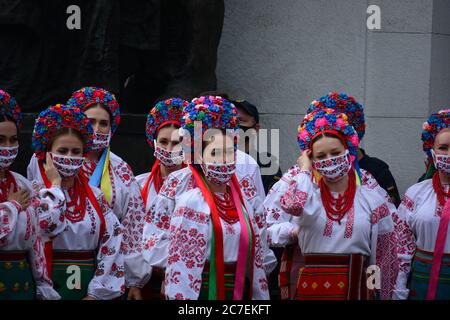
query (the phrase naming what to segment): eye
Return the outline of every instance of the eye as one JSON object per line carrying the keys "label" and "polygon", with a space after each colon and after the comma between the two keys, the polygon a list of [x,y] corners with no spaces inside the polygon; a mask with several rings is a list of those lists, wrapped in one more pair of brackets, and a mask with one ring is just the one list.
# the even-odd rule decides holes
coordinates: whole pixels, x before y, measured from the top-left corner
{"label": "eye", "polygon": [[81,153],[81,149],[77,148],[76,148],[72,150],[72,153],[75,155],[80,155]]}
{"label": "eye", "polygon": [[18,142],[18,137],[17,136],[13,136],[12,138],[11,136],[10,142],[14,144],[14,143]]}
{"label": "eye", "polygon": [[67,154],[69,150],[66,148],[58,148],[57,151],[58,154],[65,155]]}
{"label": "eye", "polygon": [[109,122],[105,120],[101,120],[103,121],[99,121],[101,122],[99,123],[101,127],[105,128],[109,126]]}

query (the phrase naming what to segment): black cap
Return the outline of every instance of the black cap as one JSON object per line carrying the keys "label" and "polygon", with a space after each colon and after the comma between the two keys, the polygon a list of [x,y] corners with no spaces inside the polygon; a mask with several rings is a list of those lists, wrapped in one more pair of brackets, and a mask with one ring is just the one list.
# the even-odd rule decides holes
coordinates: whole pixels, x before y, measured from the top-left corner
{"label": "black cap", "polygon": [[252,104],[245,100],[237,100],[232,102],[238,109],[242,109],[248,114],[254,118],[255,118],[256,123],[259,123],[259,114],[258,110],[255,105]]}

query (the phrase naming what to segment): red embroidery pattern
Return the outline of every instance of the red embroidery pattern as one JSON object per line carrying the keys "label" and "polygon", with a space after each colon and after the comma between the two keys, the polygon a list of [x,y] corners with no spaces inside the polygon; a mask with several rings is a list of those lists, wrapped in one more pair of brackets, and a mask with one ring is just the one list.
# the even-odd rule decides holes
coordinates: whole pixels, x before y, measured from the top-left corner
{"label": "red embroidery pattern", "polygon": [[253,179],[250,175],[247,175],[244,177],[239,182],[241,189],[246,198],[250,200],[250,199],[254,198],[257,194],[257,189]]}
{"label": "red embroidery pattern", "polygon": [[191,274],[188,275],[189,281],[189,287],[196,292],[200,292],[202,280],[200,279],[195,279],[193,275]]}
{"label": "red embroidery pattern", "polygon": [[117,166],[113,166],[113,169],[115,173],[125,185],[127,187],[129,187],[134,177],[134,176],[131,169],[129,165],[123,161],[121,161]]}
{"label": "red embroidery pattern", "polygon": [[401,205],[405,206],[410,212],[414,212],[415,206],[415,204],[413,200],[406,195],[402,198]]}
{"label": "red embroidery pattern", "polygon": [[326,237],[331,237],[332,235],[333,223],[331,219],[327,216],[326,224],[324,230],[323,236]]}
{"label": "red embroidery pattern", "polygon": [[265,207],[264,209],[265,211],[265,215],[266,217],[270,217],[277,221],[278,221],[281,216],[281,210],[278,208],[270,208]]}
{"label": "red embroidery pattern", "polygon": [[[398,216],[397,212],[393,212],[392,217],[394,222],[396,235],[397,235],[397,250],[399,255],[406,255],[413,256],[415,252],[416,245],[415,243],[414,236],[406,221]],[[409,272],[411,263],[409,260],[406,264],[403,259],[400,265],[400,270],[403,272]]]}
{"label": "red embroidery pattern", "polygon": [[375,189],[378,185],[378,183],[374,177],[368,172],[364,170],[361,170],[362,176],[362,180],[361,182],[362,184],[370,189]]}
{"label": "red embroidery pattern", "polygon": [[174,219],[176,217],[184,217],[190,220],[200,224],[208,224],[210,219],[209,220],[209,216],[204,213],[205,212],[196,211],[188,207],[179,207],[174,211],[173,215]]}
{"label": "red embroidery pattern", "polygon": [[166,197],[166,198],[173,199],[175,198],[177,188],[180,183],[180,180],[172,176],[169,176],[163,184],[163,186],[162,186],[159,194]]}
{"label": "red embroidery pattern", "polygon": [[299,216],[303,214],[303,209],[307,199],[308,195],[307,193],[299,190],[297,190],[297,183],[293,180],[286,193],[280,197],[280,202],[281,206],[284,211],[295,216]]}
{"label": "red embroidery pattern", "polygon": [[382,300],[390,300],[392,296],[393,291],[395,287],[399,268],[397,257],[397,240],[395,232],[390,232],[390,233],[379,235],[377,239],[376,260],[377,264],[381,270],[381,296]]}
{"label": "red embroidery pattern", "polygon": [[345,232],[345,238],[349,239],[351,238],[353,233],[354,217],[354,208],[353,205],[347,214],[347,220]]}
{"label": "red embroidery pattern", "polygon": [[186,230],[179,226],[170,236],[169,257],[168,265],[171,265],[176,262],[175,259],[178,259],[184,263],[187,269],[192,269],[195,267],[203,267],[203,259],[206,255],[206,242],[205,235],[197,231],[197,229],[193,228]]}
{"label": "red embroidery pattern", "polygon": [[384,203],[378,207],[372,212],[371,221],[372,225],[373,225],[377,224],[380,220],[388,216],[389,216],[390,212],[388,207],[386,203]]}

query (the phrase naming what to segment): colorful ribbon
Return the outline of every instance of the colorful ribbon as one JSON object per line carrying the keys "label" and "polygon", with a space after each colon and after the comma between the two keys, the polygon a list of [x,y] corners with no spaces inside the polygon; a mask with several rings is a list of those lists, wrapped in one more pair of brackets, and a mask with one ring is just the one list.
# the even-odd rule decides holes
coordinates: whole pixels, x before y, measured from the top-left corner
{"label": "colorful ribbon", "polygon": [[96,187],[100,187],[105,196],[106,200],[111,204],[112,194],[112,187],[111,180],[109,172],[110,154],[110,148],[105,149],[89,181],[89,185]]}

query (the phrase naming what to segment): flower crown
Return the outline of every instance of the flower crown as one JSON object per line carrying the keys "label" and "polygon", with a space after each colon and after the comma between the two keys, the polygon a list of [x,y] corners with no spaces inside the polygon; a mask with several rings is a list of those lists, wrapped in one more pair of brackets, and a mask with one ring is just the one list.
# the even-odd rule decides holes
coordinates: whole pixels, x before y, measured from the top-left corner
{"label": "flower crown", "polygon": [[112,116],[111,123],[111,131],[113,135],[115,133],[120,123],[120,108],[118,103],[114,95],[110,92],[102,88],[94,87],[84,87],[79,90],[74,92],[69,100],[68,99],[67,105],[80,108],[82,111],[86,111],[87,108],[93,104],[100,104],[108,110]]}
{"label": "flower crown", "polygon": [[51,106],[41,112],[36,120],[32,136],[32,147],[38,159],[43,159],[47,151],[48,145],[52,138],[63,128],[71,128],[79,132],[83,138],[84,146],[84,155],[90,152],[92,148],[92,143],[94,138],[94,134],[92,126],[86,115],[77,107],[70,107],[66,105],[56,104],[58,105]]}
{"label": "flower crown", "polygon": [[181,127],[181,119],[183,114],[183,110],[189,103],[183,99],[177,98],[173,98],[161,101],[160,101],[153,107],[147,117],[146,128],[146,135],[148,144],[152,147],[154,147],[153,142],[156,139],[157,133],[161,126],[168,123],[178,123]]}
{"label": "flower crown", "polygon": [[355,98],[344,93],[332,92],[312,102],[309,107],[307,113],[309,113],[315,110],[327,108],[335,110],[340,113],[343,113],[347,115],[349,123],[353,126],[356,131],[358,135],[359,140],[361,141],[365,133],[365,122],[364,111],[363,106],[356,101]]}
{"label": "flower crown", "polygon": [[348,123],[348,119],[346,115],[342,113],[339,113],[332,109],[324,108],[326,109],[318,109],[306,115],[298,128],[298,143],[301,151],[310,149],[312,141],[316,135],[328,130],[332,130],[341,133],[353,158],[357,156],[357,150],[359,143],[359,139],[357,134],[353,127]]}
{"label": "flower crown", "polygon": [[7,92],[0,89],[0,114],[4,116],[7,116],[14,120],[18,129],[22,127],[22,120],[23,116],[19,106],[16,101],[14,97],[10,96]]}
{"label": "flower crown", "polygon": [[423,150],[427,156],[431,158],[431,149],[433,148],[436,137],[442,129],[450,128],[450,109],[443,109],[436,113],[433,113],[429,118],[423,125],[423,131],[421,137],[423,144]]}

